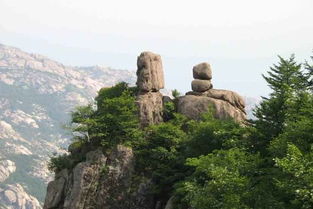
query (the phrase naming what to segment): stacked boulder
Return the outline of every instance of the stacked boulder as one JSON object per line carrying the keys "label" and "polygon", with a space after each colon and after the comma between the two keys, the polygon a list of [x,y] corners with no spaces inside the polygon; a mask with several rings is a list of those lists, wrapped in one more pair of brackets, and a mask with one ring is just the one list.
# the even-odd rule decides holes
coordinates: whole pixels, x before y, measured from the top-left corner
{"label": "stacked boulder", "polygon": [[163,107],[162,94],[158,91],[164,87],[164,76],[162,62],[160,55],[149,52],[142,52],[137,60],[137,86],[139,90],[136,101],[139,108],[139,117],[141,126],[145,127],[152,124],[157,124],[163,121]]}
{"label": "stacked boulder", "polygon": [[193,91],[185,93],[187,94],[179,98],[177,107],[179,112],[183,114],[192,119],[199,119],[202,113],[209,111],[209,107],[213,107],[213,113],[216,118],[221,119],[226,119],[231,118],[238,122],[242,123],[246,120],[245,105],[243,98],[236,93],[232,91],[217,89],[213,89],[213,86],[211,82],[212,76],[212,71],[210,65],[207,63],[202,63],[193,67],[193,77],[196,79],[192,81],[191,87]]}
{"label": "stacked boulder", "polygon": [[207,63],[201,63],[193,67],[193,75],[194,79],[191,84],[192,88],[193,91],[201,93],[206,91],[212,88],[213,87],[211,82],[212,76],[211,66]]}

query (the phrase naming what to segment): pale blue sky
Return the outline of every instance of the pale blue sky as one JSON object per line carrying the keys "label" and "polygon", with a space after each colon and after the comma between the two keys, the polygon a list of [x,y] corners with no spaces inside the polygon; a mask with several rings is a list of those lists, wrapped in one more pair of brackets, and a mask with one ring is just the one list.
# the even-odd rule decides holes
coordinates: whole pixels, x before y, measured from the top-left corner
{"label": "pale blue sky", "polygon": [[29,52],[40,53],[65,64],[74,65],[101,65],[124,69],[136,70],[136,57],[141,51],[148,50],[158,53],[162,56],[166,79],[166,88],[172,89],[176,88],[183,92],[190,90],[190,83],[192,79],[192,66],[200,62],[206,61],[210,63],[213,69],[213,83],[215,88],[231,89],[243,95],[252,96],[266,95],[268,91],[266,84],[261,77],[277,59],[277,54],[287,57],[294,53],[300,62],[312,55],[313,45],[313,0],[216,0],[195,0],[191,1],[179,0],[159,0],[155,1],[143,0],[117,0],[111,1],[99,0],[0,0],[0,43],[17,47]]}

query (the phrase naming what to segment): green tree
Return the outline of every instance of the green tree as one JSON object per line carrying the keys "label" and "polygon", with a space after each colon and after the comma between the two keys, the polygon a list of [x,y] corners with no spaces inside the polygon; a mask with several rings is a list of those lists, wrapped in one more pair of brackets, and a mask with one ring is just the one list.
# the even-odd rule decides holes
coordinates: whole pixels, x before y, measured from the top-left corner
{"label": "green tree", "polygon": [[169,194],[172,192],[174,183],[184,178],[186,174],[186,166],[184,165],[185,159],[182,151],[184,143],[186,140],[187,134],[183,131],[182,127],[186,120],[184,116],[175,113],[175,118],[168,122],[150,126],[145,131],[145,136],[143,141],[139,145],[135,147],[136,160],[136,169],[138,173],[144,173],[152,179],[155,185],[154,192],[157,198],[165,200],[169,198]]}
{"label": "green tree", "polygon": [[268,98],[264,97],[259,107],[255,108],[255,115],[257,119],[255,122],[257,128],[263,136],[263,140],[267,143],[271,139],[279,135],[283,131],[288,113],[292,108],[290,105],[290,101],[300,92],[301,92],[307,88],[307,84],[305,76],[301,68],[301,64],[299,64],[295,61],[295,57],[292,55],[289,59],[285,59],[279,56],[279,63],[270,68],[270,71],[268,71],[268,76],[263,75],[263,78],[267,81],[268,85],[273,91]]}
{"label": "green tree", "polygon": [[[305,63],[305,68],[307,72],[306,73],[307,78],[308,82],[308,85],[311,91],[313,92],[313,64],[310,64],[307,60]],[[313,56],[309,57],[311,58],[311,61],[313,61]]]}
{"label": "green tree", "polygon": [[232,148],[233,147],[244,147],[248,146],[249,141],[249,137],[252,132],[252,128],[242,126],[232,120],[222,120],[214,118],[212,111],[203,114],[200,121],[190,121],[188,125],[188,141],[186,145],[186,150],[185,152],[187,157],[196,157],[200,155],[206,155],[211,152],[215,150]]}
{"label": "green tree", "polygon": [[73,134],[73,142],[69,147],[70,155],[55,156],[51,158],[49,166],[51,170],[56,171],[56,172],[63,168],[71,168],[84,159],[85,153],[98,147],[102,147],[104,151],[112,148],[118,144],[122,144],[130,146],[133,144],[138,144],[142,137],[142,132],[139,128],[138,110],[135,101],[136,88],[129,87],[126,83],[122,82],[110,88],[104,88],[99,91],[98,95],[95,99],[96,103],[85,106],[77,107],[75,111],[72,114],[71,127]]}
{"label": "green tree", "polygon": [[284,191],[285,193],[290,195],[289,204],[290,208],[296,208],[309,209],[313,208],[313,148],[312,146],[309,152],[303,153],[298,147],[293,144],[288,144],[286,156],[282,158],[275,158],[276,165],[282,170],[282,174],[280,178],[276,178],[276,185]]}
{"label": "green tree", "polygon": [[236,209],[253,208],[249,206],[249,193],[253,192],[251,189],[252,186],[251,177],[254,173],[255,167],[257,167],[259,162],[258,155],[252,155],[245,151],[237,148],[233,148],[228,150],[216,150],[205,156],[201,156],[197,158],[193,158],[187,159],[187,165],[195,167],[195,172],[184,181],[178,184],[176,192],[180,195],[184,195],[182,201],[193,208],[202,209]]}

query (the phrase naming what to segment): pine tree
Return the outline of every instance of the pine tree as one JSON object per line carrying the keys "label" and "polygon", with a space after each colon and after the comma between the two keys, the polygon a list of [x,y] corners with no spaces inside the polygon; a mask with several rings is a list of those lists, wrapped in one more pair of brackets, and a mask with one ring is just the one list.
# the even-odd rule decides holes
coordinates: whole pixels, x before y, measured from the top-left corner
{"label": "pine tree", "polygon": [[267,81],[268,85],[272,90],[268,98],[263,96],[263,102],[256,109],[254,113],[258,120],[255,123],[257,128],[261,133],[266,141],[270,140],[270,139],[279,135],[282,131],[284,127],[285,120],[287,119],[289,110],[293,108],[291,104],[292,99],[298,94],[303,91],[307,90],[307,80],[304,74],[301,69],[301,65],[296,62],[293,54],[289,59],[285,59],[279,56],[279,63],[270,68],[270,71],[268,71],[268,76],[263,75],[263,78]]}

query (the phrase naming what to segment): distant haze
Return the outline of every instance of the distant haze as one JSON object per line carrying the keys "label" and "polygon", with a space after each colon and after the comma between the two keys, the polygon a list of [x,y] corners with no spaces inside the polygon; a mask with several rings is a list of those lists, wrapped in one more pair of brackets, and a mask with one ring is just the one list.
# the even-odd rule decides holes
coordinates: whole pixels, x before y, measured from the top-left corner
{"label": "distant haze", "polygon": [[116,68],[132,70],[136,69],[136,57],[141,51],[148,50],[158,53],[162,56],[166,79],[166,88],[171,89],[176,88],[182,92],[190,91],[190,83],[192,79],[192,66],[200,62],[206,61],[212,64],[213,72],[213,80],[214,88],[230,89],[247,96],[258,96],[268,94],[269,90],[260,75],[266,72],[272,64],[277,62],[277,54],[287,58],[294,52],[298,61],[302,62],[312,54],[313,46],[313,0],[262,0],[257,1],[245,0],[221,0],[217,1],[207,0],[186,1],[182,0],[134,0],[128,1],[114,0],[110,1],[100,0],[0,0],[0,43],[17,47],[23,50],[42,54],[66,64],[73,65],[102,65]]}

